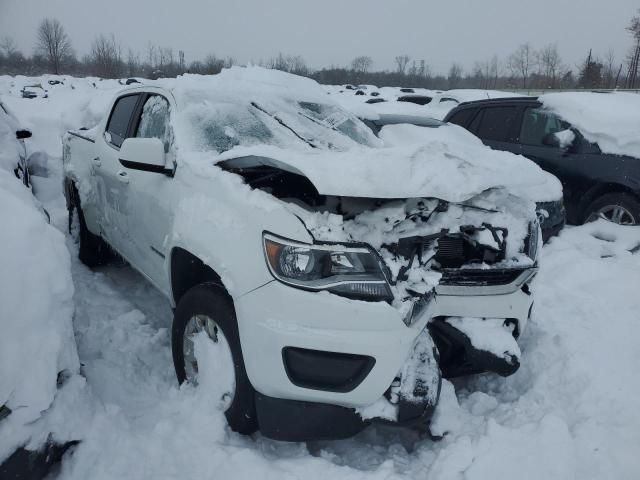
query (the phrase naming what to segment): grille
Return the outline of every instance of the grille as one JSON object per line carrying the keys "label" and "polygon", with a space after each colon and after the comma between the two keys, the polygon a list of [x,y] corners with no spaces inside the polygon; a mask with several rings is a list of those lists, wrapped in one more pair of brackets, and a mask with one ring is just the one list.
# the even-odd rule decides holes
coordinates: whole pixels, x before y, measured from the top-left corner
{"label": "grille", "polygon": [[445,237],[441,237],[438,241],[438,247],[436,256],[436,260],[443,266],[451,266],[465,262],[464,239],[460,236],[447,236]]}
{"label": "grille", "polygon": [[440,285],[464,285],[481,286],[504,285],[511,283],[525,270],[522,269],[446,269],[442,271],[442,277],[440,281]]}

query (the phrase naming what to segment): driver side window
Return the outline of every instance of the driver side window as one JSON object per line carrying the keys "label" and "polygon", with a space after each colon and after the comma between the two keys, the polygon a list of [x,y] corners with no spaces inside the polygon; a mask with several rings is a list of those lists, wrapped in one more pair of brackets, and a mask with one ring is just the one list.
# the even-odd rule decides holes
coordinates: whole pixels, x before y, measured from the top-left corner
{"label": "driver side window", "polygon": [[165,152],[169,152],[169,147],[171,143],[170,114],[170,107],[168,101],[163,97],[159,95],[153,95],[148,97],[143,106],[135,136],[138,138],[158,138],[164,143]]}
{"label": "driver side window", "polygon": [[527,108],[524,113],[520,135],[520,143],[524,145],[537,146],[550,146],[543,141],[548,135],[557,133],[571,128],[569,124],[561,120],[556,116],[537,108]]}

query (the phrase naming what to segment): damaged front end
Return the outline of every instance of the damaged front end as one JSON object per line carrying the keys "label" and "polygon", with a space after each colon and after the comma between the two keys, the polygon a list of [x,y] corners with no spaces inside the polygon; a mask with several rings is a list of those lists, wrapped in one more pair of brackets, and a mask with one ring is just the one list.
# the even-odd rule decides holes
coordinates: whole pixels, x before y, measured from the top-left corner
{"label": "damaged front end", "polygon": [[433,198],[381,199],[321,195],[306,177],[292,170],[279,168],[276,162],[268,159],[242,158],[219,164],[223,169],[241,175],[250,186],[267,192],[281,200],[289,211],[299,218],[313,239],[309,244],[294,241],[266,232],[264,236],[265,257],[274,278],[293,287],[313,291],[324,291],[358,300],[390,303],[397,311],[409,329],[419,325],[412,351],[384,395],[376,403],[357,411],[366,422],[374,419],[402,424],[423,423],[431,417],[439,398],[441,376],[451,377],[486,371],[506,376],[515,372],[519,366],[520,353],[516,341],[526,324],[532,305],[530,283],[537,269],[537,256],[541,241],[533,204],[499,189],[488,190],[464,202],[456,203]]}

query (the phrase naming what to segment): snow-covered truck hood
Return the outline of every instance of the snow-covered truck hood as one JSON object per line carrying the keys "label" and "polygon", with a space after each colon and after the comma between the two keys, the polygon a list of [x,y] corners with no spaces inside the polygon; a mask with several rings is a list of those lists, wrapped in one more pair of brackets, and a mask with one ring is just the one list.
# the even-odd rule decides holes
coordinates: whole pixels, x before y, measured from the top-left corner
{"label": "snow-covered truck hood", "polygon": [[[402,147],[399,137],[391,141],[392,134],[398,137],[414,129],[423,136],[428,129],[406,125],[392,125],[384,128],[386,144],[395,146],[380,148],[357,148],[345,152],[288,150],[266,146],[233,149],[215,158],[216,163],[240,157],[249,157],[256,161],[308,177],[321,195],[375,198],[436,198],[450,202],[462,202],[490,189],[501,188],[516,196],[532,201],[552,201],[562,197],[562,190],[560,182],[528,159],[506,152],[491,150],[480,142],[461,142],[443,137],[441,132],[439,139],[422,138],[421,142],[408,142]],[[458,133],[453,127],[447,126],[436,130],[451,129]]]}

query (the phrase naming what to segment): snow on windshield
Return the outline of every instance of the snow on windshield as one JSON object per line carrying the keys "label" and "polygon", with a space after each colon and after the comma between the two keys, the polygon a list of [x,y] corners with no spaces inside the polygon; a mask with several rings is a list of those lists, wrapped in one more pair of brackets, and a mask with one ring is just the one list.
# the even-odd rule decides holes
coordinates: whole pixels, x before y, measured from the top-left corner
{"label": "snow on windshield", "polygon": [[610,93],[573,92],[548,94],[539,98],[545,107],[578,129],[587,140],[598,145],[604,153],[624,155],[640,158],[640,94],[622,92]]}
{"label": "snow on windshield", "polygon": [[187,150],[225,152],[239,146],[248,147],[259,145],[268,145],[283,148],[316,148],[344,151],[360,145],[374,146],[379,143],[371,131],[354,116],[333,103],[319,85],[311,80],[276,71],[254,67],[229,69],[213,77],[208,76],[186,75],[174,80],[161,80],[156,83],[172,90],[180,106],[176,128],[178,141],[184,143]]}

